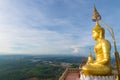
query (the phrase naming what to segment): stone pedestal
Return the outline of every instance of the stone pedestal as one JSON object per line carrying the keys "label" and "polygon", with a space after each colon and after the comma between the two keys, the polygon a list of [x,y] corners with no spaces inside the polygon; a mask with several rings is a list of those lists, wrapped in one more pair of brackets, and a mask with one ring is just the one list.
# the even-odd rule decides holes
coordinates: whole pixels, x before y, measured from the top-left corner
{"label": "stone pedestal", "polygon": [[80,73],[81,75],[80,80],[115,80],[115,76],[114,75],[108,76],[85,76],[85,75]]}

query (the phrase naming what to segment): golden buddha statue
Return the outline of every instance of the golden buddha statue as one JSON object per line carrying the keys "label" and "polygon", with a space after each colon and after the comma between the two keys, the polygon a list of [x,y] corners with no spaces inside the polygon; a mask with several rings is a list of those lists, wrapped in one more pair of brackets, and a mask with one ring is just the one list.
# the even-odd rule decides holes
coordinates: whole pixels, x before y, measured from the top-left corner
{"label": "golden buddha statue", "polygon": [[[110,57],[111,45],[109,41],[105,39],[105,32],[104,28],[101,27],[98,22],[96,22],[96,26],[95,26],[92,31],[92,35],[93,39],[97,42],[96,43],[94,47],[94,51],[96,56],[96,58],[97,59],[93,60],[91,56],[89,60],[89,57],[88,60],[86,64],[82,67],[82,73],[85,75],[110,75],[111,73],[111,68]],[[93,61],[91,61],[92,59]]]}

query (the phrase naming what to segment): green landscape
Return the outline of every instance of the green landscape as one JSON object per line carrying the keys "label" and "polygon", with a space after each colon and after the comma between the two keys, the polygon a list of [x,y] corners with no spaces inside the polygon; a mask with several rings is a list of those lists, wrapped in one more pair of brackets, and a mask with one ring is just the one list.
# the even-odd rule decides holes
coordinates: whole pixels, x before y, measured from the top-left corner
{"label": "green landscape", "polygon": [[72,56],[58,56],[42,55],[37,56],[15,55],[7,55],[5,56],[0,56],[0,80],[58,80],[59,78],[67,67],[70,67],[79,68],[79,65],[82,63],[86,63],[84,62],[88,59],[84,57]]}

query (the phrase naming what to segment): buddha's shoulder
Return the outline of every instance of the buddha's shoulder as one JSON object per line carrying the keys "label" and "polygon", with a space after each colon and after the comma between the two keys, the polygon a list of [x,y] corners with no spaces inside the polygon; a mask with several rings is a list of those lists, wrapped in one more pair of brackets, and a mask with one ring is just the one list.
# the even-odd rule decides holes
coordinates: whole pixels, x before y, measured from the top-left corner
{"label": "buddha's shoulder", "polygon": [[110,42],[108,40],[104,39],[102,40],[101,41],[102,44],[110,45]]}

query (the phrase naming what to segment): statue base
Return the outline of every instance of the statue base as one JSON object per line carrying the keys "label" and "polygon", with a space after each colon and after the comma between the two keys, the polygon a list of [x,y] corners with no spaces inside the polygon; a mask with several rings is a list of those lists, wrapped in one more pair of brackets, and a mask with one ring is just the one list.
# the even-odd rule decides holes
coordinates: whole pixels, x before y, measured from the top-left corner
{"label": "statue base", "polygon": [[81,73],[80,72],[81,76],[80,74],[80,80],[115,80],[115,75],[107,76],[94,76],[90,75],[92,76],[87,76]]}

